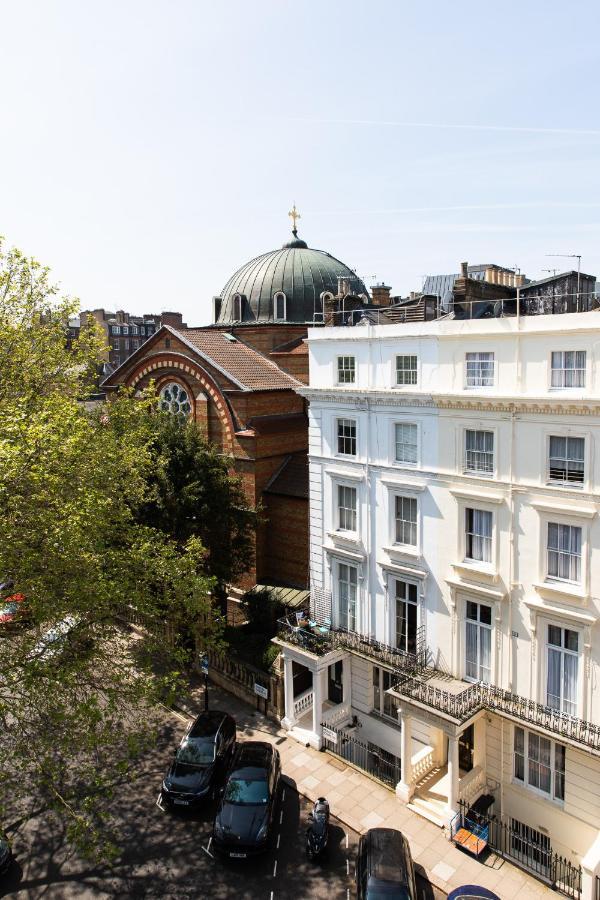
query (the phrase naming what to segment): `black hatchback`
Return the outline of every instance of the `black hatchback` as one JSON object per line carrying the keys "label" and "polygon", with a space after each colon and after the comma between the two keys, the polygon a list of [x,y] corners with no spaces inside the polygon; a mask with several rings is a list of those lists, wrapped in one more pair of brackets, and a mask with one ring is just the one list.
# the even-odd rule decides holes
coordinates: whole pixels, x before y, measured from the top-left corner
{"label": "black hatchback", "polygon": [[161,800],[165,805],[187,808],[194,807],[215,796],[234,752],[236,739],[236,722],[230,715],[222,711],[210,710],[202,713],[191,723],[174,755],[174,759],[162,783]]}
{"label": "black hatchback", "polygon": [[416,900],[417,896],[414,869],[408,841],[398,830],[386,828],[375,828],[370,830],[360,838],[356,869],[357,897],[361,900]]}
{"label": "black hatchback", "polygon": [[233,859],[251,856],[264,851],[268,848],[275,816],[281,770],[280,753],[270,743],[249,741],[238,745],[228,773],[213,825],[213,845],[217,851]]}

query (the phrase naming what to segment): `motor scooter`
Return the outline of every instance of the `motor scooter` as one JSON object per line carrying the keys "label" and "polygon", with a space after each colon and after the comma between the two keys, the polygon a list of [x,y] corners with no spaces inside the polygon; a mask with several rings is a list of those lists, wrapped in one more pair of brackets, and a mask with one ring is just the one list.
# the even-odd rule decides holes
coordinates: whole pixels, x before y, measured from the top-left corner
{"label": "motor scooter", "polygon": [[315,803],[312,811],[309,815],[309,824],[306,830],[306,848],[307,856],[310,861],[316,861],[324,854],[327,848],[329,833],[329,822],[330,810],[328,801],[323,797],[319,797]]}

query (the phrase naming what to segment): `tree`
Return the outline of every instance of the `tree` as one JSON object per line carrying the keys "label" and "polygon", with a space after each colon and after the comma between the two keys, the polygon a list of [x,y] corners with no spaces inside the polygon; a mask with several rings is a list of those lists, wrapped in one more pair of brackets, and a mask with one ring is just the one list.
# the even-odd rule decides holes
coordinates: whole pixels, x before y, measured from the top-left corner
{"label": "tree", "polygon": [[155,435],[153,447],[159,458],[159,464],[153,474],[152,491],[147,501],[142,503],[137,513],[138,521],[169,535],[182,545],[192,537],[198,538],[207,551],[207,566],[217,582],[217,589],[222,595],[227,584],[233,582],[251,566],[254,550],[254,535],[258,520],[257,510],[250,506],[238,477],[231,473],[227,459],[220,454],[216,448],[207,442],[201,430],[194,421],[168,414],[155,415]]}
{"label": "tree", "polygon": [[[46,269],[16,250],[6,251],[0,241],[0,581],[9,576],[26,596],[30,617],[29,625],[0,638],[0,822],[11,808],[31,795],[66,820],[70,837],[91,854],[108,855],[109,793],[155,733],[155,702],[177,688],[181,667],[181,657],[165,648],[161,628],[166,608],[203,625],[203,641],[219,643],[220,624],[210,604],[215,581],[209,574],[206,551],[197,536],[188,533],[173,540],[168,533],[136,519],[135,512],[144,505],[157,463],[153,425],[154,397],[135,398],[126,392],[112,402],[90,411],[80,399],[88,394],[102,353],[100,334],[91,324],[69,350],[66,346],[66,322],[78,307],[72,300],[59,298]],[[148,640],[133,642],[119,617],[127,605],[149,624]],[[66,620],[71,630],[48,649],[48,629]],[[161,676],[156,675],[156,661],[160,652]]]}

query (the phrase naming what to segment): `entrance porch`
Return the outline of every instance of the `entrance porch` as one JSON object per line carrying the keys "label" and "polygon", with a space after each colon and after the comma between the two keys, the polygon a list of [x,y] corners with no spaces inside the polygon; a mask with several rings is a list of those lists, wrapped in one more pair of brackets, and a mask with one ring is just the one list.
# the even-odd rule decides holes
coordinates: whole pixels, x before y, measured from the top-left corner
{"label": "entrance porch", "polygon": [[285,689],[285,716],[282,720],[283,727],[298,741],[318,749],[322,746],[322,724],[336,727],[351,721],[351,678],[350,657],[339,651],[320,657],[310,654],[298,654],[287,649],[283,654]]}

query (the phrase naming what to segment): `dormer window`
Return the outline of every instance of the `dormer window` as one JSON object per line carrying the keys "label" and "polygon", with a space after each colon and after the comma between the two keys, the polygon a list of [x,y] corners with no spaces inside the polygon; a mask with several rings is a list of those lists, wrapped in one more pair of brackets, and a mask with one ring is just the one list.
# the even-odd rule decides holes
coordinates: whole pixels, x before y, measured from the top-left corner
{"label": "dormer window", "polygon": [[233,317],[234,321],[242,321],[243,317],[243,302],[244,298],[242,294],[236,293],[233,298]]}
{"label": "dormer window", "polygon": [[282,321],[286,319],[286,297],[285,293],[280,291],[280,292],[275,293],[273,300],[274,304],[274,319],[277,321]]}

